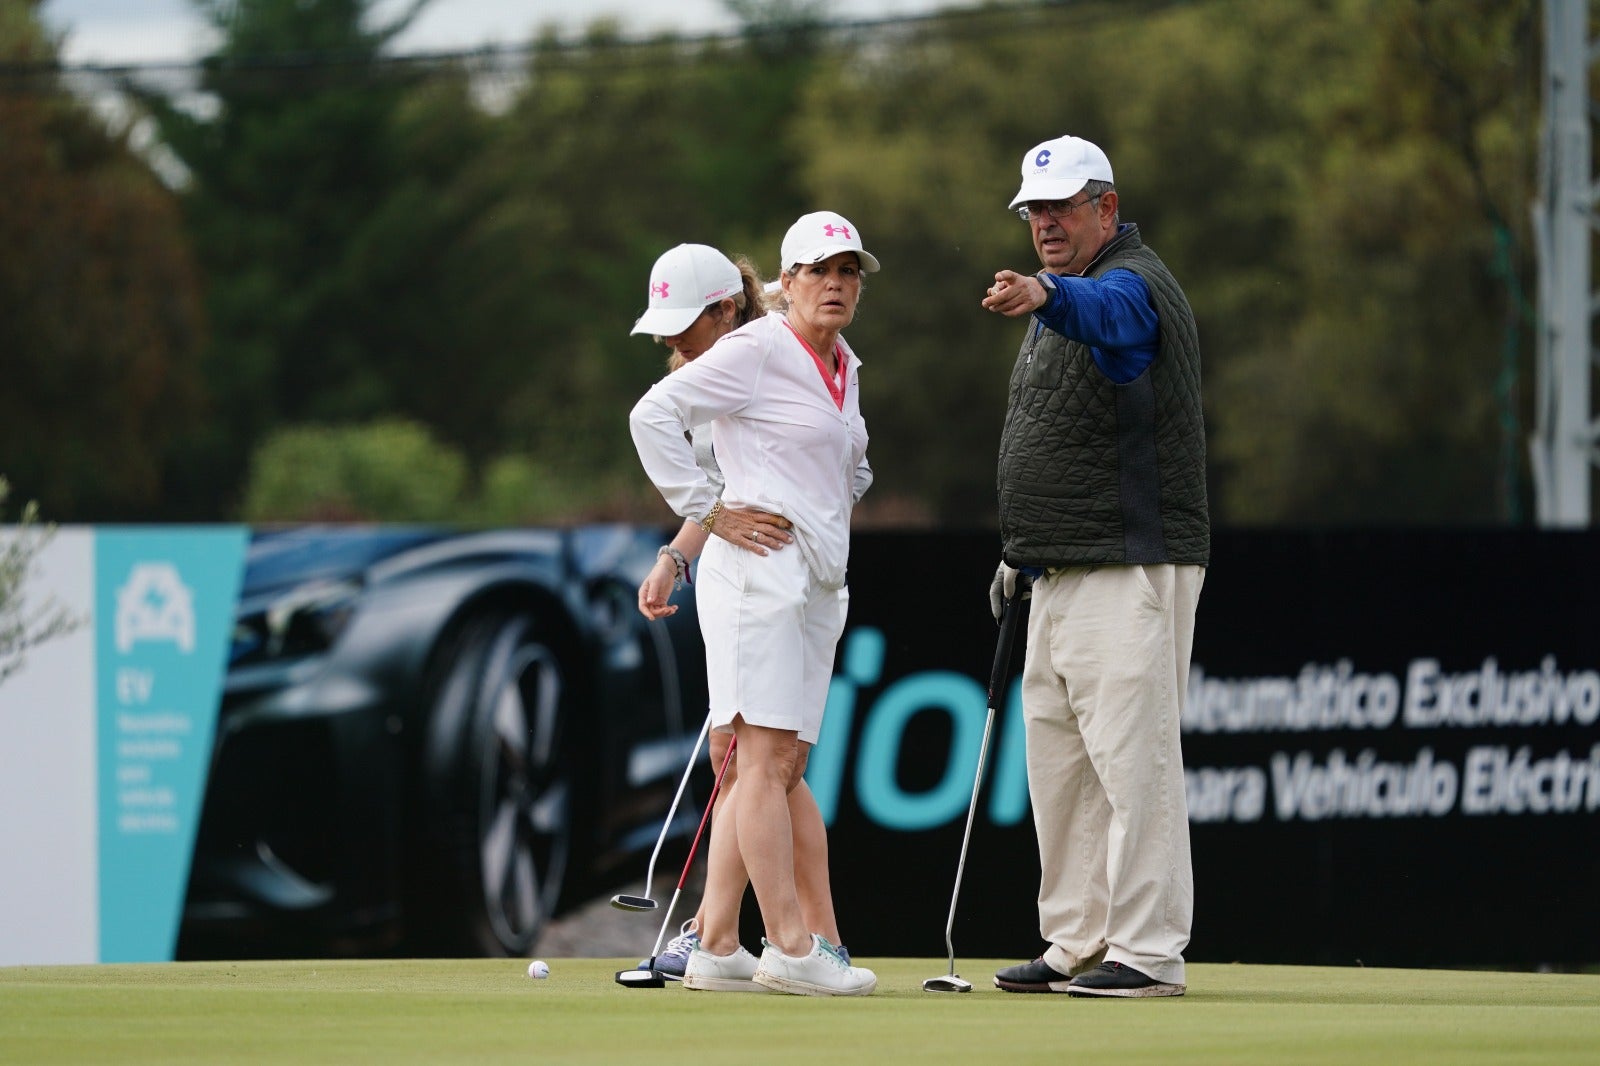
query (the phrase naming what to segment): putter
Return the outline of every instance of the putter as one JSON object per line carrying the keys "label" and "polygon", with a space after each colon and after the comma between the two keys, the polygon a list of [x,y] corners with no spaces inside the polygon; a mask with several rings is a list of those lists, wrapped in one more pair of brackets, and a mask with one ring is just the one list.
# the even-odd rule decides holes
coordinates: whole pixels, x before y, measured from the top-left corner
{"label": "putter", "polygon": [[649,861],[644,896],[638,896],[619,893],[612,898],[611,905],[619,909],[635,911],[655,910],[658,905],[651,893],[655,865],[669,831],[675,819],[678,807],[710,728],[710,718],[708,713],[666,817]]}
{"label": "putter", "polygon": [[925,980],[922,985],[924,991],[947,992],[972,992],[973,985],[956,974],[953,941],[953,928],[976,807],[997,707],[1005,685],[1007,670],[1022,609],[1020,604],[1026,597],[1024,582],[1028,580],[1026,575],[1019,574],[1016,594],[1004,604],[996,655],[988,690],[988,706],[971,797],[945,932],[945,939],[948,955],[948,972],[942,976]]}
{"label": "putter", "polygon": [[693,839],[676,888],[667,907],[647,968],[617,971],[615,977],[616,982],[627,987],[641,987],[659,988],[665,986],[666,977],[655,968],[655,962],[662,948],[672,916],[691,869],[698,847],[736,748],[736,738],[730,744],[719,771],[702,817]]}
{"label": "putter", "polygon": [[615,977],[616,982],[627,987],[638,988],[663,988],[666,984],[666,978],[659,972],[651,968],[649,969],[630,969],[617,971]]}

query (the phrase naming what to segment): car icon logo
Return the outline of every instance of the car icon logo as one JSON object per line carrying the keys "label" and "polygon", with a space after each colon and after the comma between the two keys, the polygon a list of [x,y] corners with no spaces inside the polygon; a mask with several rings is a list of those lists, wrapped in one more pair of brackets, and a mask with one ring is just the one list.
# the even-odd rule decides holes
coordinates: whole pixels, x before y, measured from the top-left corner
{"label": "car icon logo", "polygon": [[169,641],[175,643],[183,653],[193,653],[195,641],[195,625],[192,590],[182,582],[176,568],[168,562],[138,563],[132,568],[128,580],[117,592],[117,606],[115,626],[115,641],[118,652],[125,653],[138,641]]}

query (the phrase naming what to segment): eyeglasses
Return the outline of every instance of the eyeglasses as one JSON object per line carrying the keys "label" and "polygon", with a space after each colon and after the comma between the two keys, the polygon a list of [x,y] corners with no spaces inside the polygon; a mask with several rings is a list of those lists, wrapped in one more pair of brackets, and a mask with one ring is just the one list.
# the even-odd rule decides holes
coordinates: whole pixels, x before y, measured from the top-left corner
{"label": "eyeglasses", "polygon": [[1036,214],[1042,218],[1047,216],[1061,223],[1077,208],[1098,200],[1102,194],[1096,194],[1081,201],[1064,200],[1050,201],[1031,201],[1017,208],[1018,217],[1025,222],[1030,222]]}

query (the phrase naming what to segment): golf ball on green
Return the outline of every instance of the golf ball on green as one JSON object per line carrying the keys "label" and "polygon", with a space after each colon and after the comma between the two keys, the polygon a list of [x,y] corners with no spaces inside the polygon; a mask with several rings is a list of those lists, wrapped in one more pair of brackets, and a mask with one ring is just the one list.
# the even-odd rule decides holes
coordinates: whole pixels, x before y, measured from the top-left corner
{"label": "golf ball on green", "polygon": [[536,979],[543,979],[548,977],[550,973],[549,967],[543,960],[535,960],[529,963],[528,970],[528,977]]}

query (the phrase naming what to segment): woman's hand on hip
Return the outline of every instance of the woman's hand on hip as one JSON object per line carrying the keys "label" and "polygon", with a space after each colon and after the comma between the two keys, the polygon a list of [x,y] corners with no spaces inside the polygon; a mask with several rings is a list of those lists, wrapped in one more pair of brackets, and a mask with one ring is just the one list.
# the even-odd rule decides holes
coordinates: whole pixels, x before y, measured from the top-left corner
{"label": "woman's hand on hip", "polygon": [[783,516],[752,508],[725,508],[715,523],[714,534],[736,546],[760,555],[779,550],[793,541],[792,522]]}

